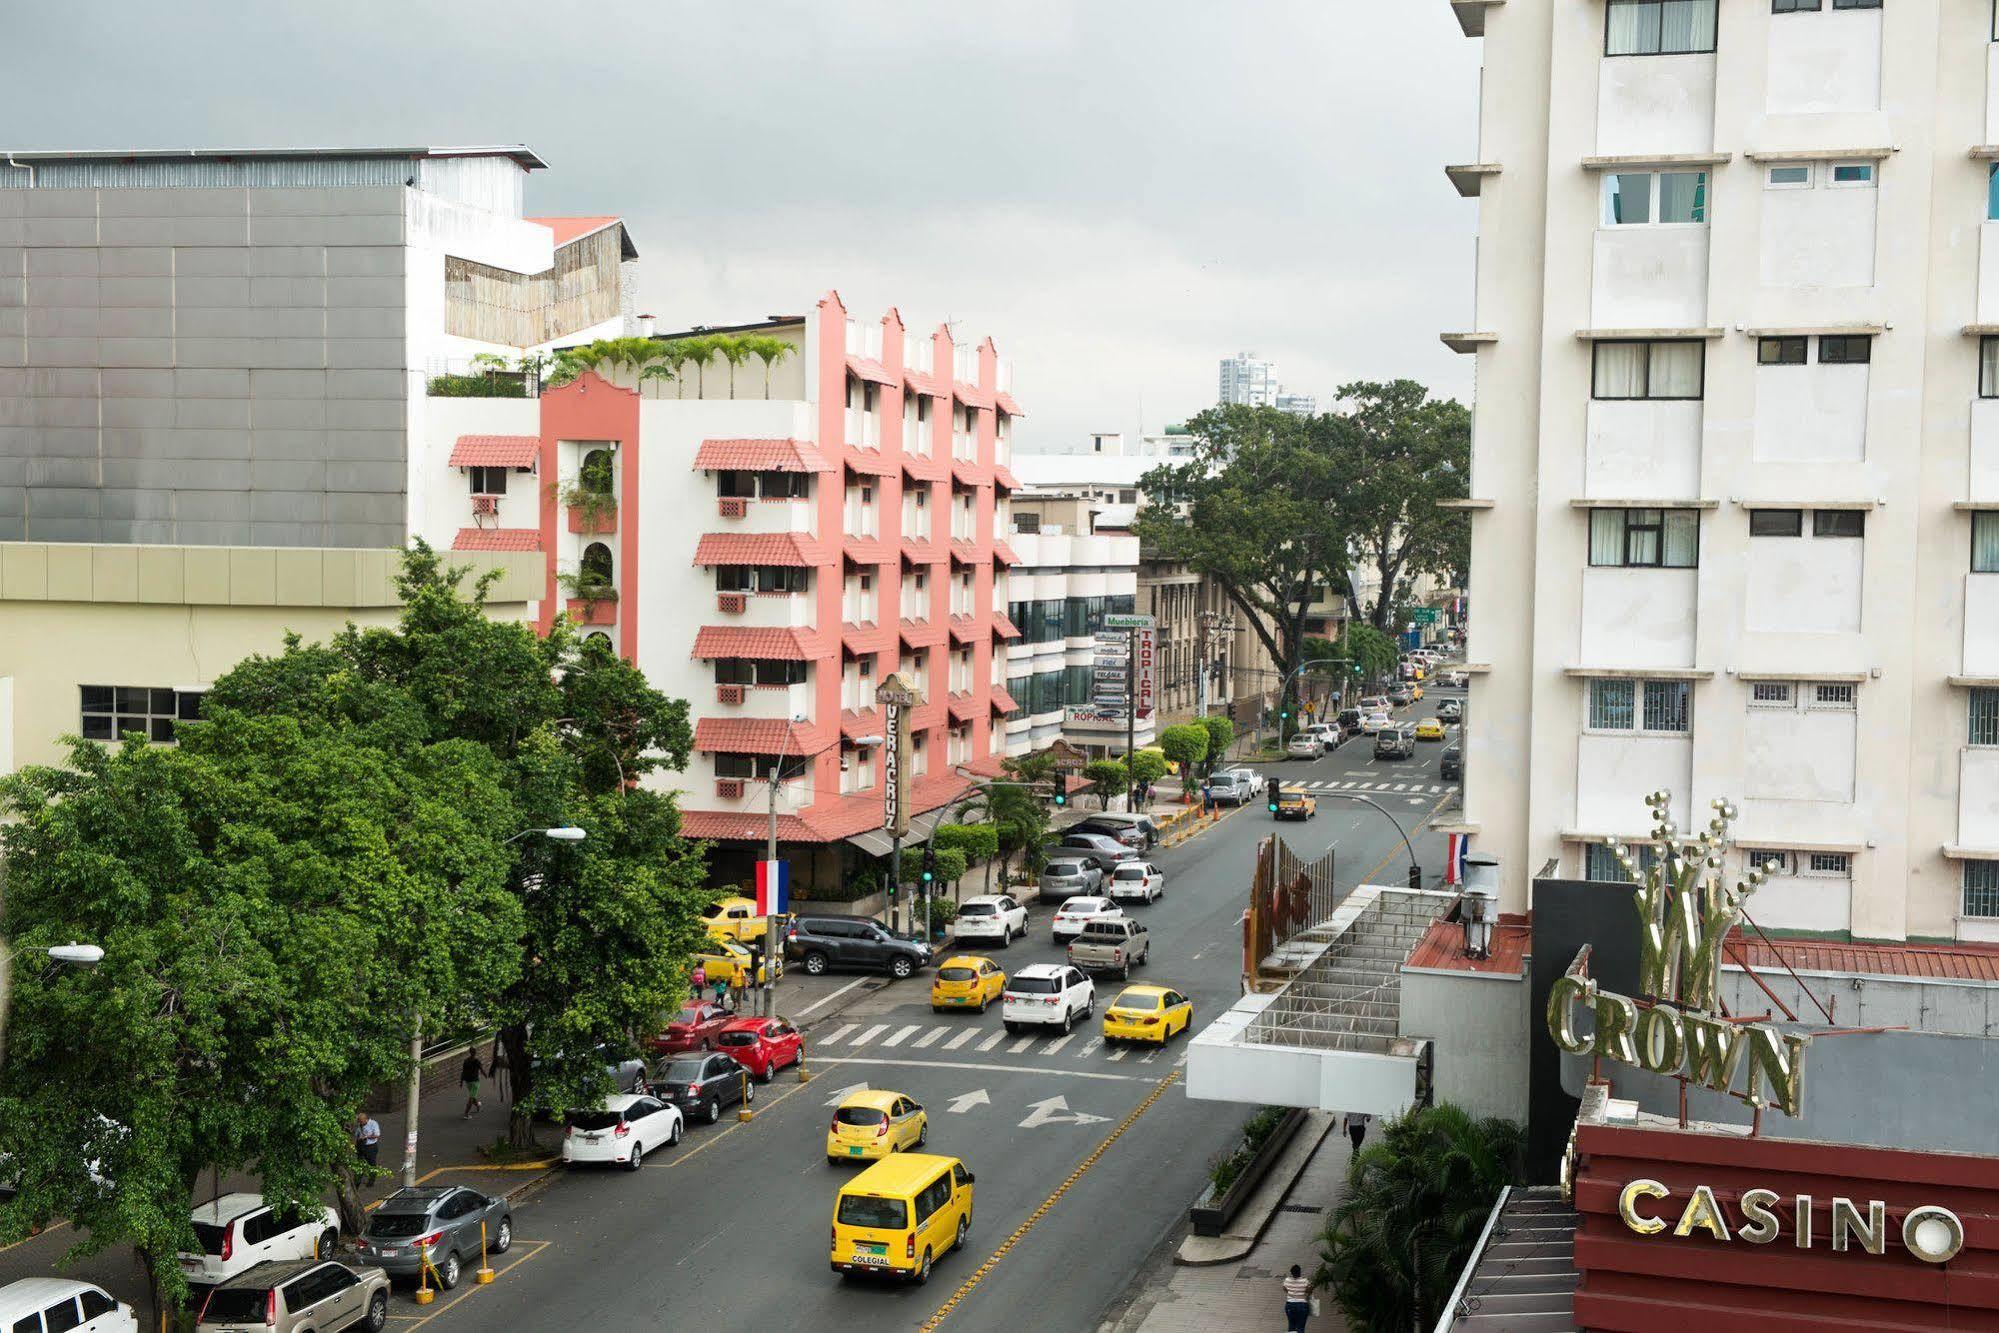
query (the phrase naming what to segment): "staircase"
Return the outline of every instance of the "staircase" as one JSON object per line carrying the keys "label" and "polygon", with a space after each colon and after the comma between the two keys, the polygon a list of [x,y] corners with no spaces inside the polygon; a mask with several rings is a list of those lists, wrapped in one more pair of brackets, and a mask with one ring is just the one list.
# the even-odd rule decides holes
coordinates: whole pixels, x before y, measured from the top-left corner
{"label": "staircase", "polygon": [[1366,884],[1357,888],[1331,920],[1301,932],[1265,961],[1263,969],[1288,978],[1245,1034],[1252,1043],[1385,1053],[1399,1033],[1400,967],[1441,909],[1448,905],[1449,895]]}

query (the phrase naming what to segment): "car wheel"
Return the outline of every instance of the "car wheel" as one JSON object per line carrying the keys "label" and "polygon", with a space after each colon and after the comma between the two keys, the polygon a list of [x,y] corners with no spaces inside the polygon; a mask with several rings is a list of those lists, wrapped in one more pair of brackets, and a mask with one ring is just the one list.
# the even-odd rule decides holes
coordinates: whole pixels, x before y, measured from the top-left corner
{"label": "car wheel", "polygon": [[967,1235],[969,1224],[969,1218],[961,1218],[957,1226],[955,1238],[952,1247],[954,1252],[962,1249]]}
{"label": "car wheel", "polygon": [[711,1126],[719,1121],[720,1111],[719,1099],[711,1095],[704,1109],[704,1117]]}
{"label": "car wheel", "polygon": [[1071,1032],[1075,1021],[1075,1014],[1073,1010],[1065,1007],[1061,1028],[1062,1033],[1067,1034]]}
{"label": "car wheel", "polygon": [[1003,930],[1002,938],[998,945],[1002,949],[1010,949],[1013,938],[1013,933],[1009,927]]}
{"label": "car wheel", "polygon": [[914,966],[912,960],[905,956],[899,956],[891,962],[890,973],[897,980],[907,979],[914,972]]}
{"label": "car wheel", "polygon": [[1084,1017],[1087,1019],[1093,1016],[1094,1010],[1094,993],[1092,989],[1091,995],[1087,996]]}
{"label": "car wheel", "polygon": [[930,1251],[926,1248],[922,1257],[921,1263],[913,1278],[915,1285],[926,1285],[931,1275],[932,1265],[932,1256]]}
{"label": "car wheel", "polygon": [[681,1118],[677,1116],[672,1123],[669,1131],[668,1146],[676,1146],[680,1143],[683,1133],[683,1123]]}
{"label": "car wheel", "polygon": [[377,1291],[370,1300],[364,1324],[369,1333],[379,1333],[385,1327],[388,1315],[388,1297],[386,1292]]}
{"label": "car wheel", "polygon": [[323,1259],[332,1257],[338,1247],[338,1232],[333,1229],[328,1229],[321,1235],[317,1252],[317,1257]]}
{"label": "car wheel", "polygon": [[770,1083],[774,1077],[775,1069],[775,1058],[766,1061],[762,1069],[756,1076],[756,1082],[766,1084]]}
{"label": "car wheel", "polygon": [[500,1222],[492,1240],[491,1252],[495,1254],[504,1254],[510,1249],[512,1236],[511,1217],[503,1217]]}
{"label": "car wheel", "polygon": [[920,1150],[927,1145],[927,1120],[919,1127],[919,1131],[915,1146]]}
{"label": "car wheel", "polygon": [[1120,970],[1120,979],[1124,981],[1128,981],[1130,976],[1131,964],[1129,960],[1125,960],[1121,965]]}
{"label": "car wheel", "polygon": [[643,1163],[644,1147],[642,1143],[634,1141],[630,1157],[626,1165],[627,1171],[636,1171],[640,1169]]}
{"label": "car wheel", "polygon": [[743,1085],[742,1092],[742,1099],[745,1106],[754,1103],[756,1089],[754,1083],[747,1082]]}
{"label": "car wheel", "polygon": [[455,1289],[461,1275],[462,1267],[458,1254],[454,1251],[447,1255],[443,1264],[437,1271],[440,1287],[445,1290]]}
{"label": "car wheel", "polygon": [[815,976],[823,975],[827,971],[828,961],[825,955],[819,952],[812,952],[805,955],[804,966],[808,975]]}
{"label": "car wheel", "polygon": [[1017,1035],[1018,1028],[1015,1022],[1008,1020],[1003,1020],[1003,1027],[1007,1034],[1012,1035]]}

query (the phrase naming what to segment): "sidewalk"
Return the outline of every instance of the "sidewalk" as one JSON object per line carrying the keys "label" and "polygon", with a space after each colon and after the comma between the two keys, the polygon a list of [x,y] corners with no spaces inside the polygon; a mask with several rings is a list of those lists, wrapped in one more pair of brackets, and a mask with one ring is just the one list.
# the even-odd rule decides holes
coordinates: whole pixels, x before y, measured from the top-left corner
{"label": "sidewalk", "polygon": [[[1294,1180],[1259,1241],[1242,1260],[1198,1268],[1172,1262],[1173,1248],[1166,1248],[1141,1277],[1142,1288],[1119,1317],[1106,1322],[1098,1333],[1258,1333],[1285,1328],[1281,1281],[1295,1262],[1310,1276],[1320,1264],[1317,1236],[1341,1197],[1351,1149],[1349,1138],[1335,1127]],[[1307,1321],[1312,1333],[1341,1333],[1347,1327],[1325,1293],[1321,1293],[1322,1314]]]}

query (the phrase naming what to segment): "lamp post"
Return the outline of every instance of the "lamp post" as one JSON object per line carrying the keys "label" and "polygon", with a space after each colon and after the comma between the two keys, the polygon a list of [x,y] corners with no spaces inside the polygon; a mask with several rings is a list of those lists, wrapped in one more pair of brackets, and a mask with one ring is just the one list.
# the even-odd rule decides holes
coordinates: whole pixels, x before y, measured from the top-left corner
{"label": "lamp post", "polygon": [[1353,793],[1333,791],[1320,791],[1313,794],[1322,799],[1349,800],[1370,806],[1386,817],[1396,828],[1401,838],[1401,847],[1409,852],[1407,883],[1411,889],[1421,889],[1421,870],[1414,856],[1413,845],[1408,835],[1392,812],[1369,797]]}
{"label": "lamp post", "polygon": [[[767,797],[768,814],[766,860],[774,865],[778,859],[778,797],[784,760],[788,751],[791,735],[788,727],[779,750],[770,767]],[[774,991],[777,949],[774,937],[775,923],[767,912],[762,946],[764,979],[760,987],[756,987],[759,1016],[774,1017]],[[809,754],[801,752],[797,757],[802,760],[812,759],[838,743],[840,738],[836,732],[834,738]],[[854,738],[857,747],[868,747],[881,743],[881,736],[867,735]],[[792,719],[793,724],[803,723],[805,718],[795,715]]]}
{"label": "lamp post", "polygon": [[[75,967],[94,967],[103,959],[104,951],[100,945],[71,943],[65,945],[45,946],[25,946],[17,952],[45,953],[53,962]],[[6,1028],[10,993],[11,963],[16,953],[0,940],[0,1065],[4,1065]]]}

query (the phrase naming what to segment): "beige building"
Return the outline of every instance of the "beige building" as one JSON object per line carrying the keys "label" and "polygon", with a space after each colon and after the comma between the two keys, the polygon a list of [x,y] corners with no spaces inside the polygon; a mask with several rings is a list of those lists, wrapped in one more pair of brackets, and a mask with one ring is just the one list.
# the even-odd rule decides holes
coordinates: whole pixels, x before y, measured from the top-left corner
{"label": "beige building", "polygon": [[1602,838],[1646,836],[1645,792],[1668,790],[1681,825],[1704,824],[1717,797],[1740,805],[1739,842],[1780,867],[1749,908],[1762,926],[1877,939],[1999,939],[1999,198],[1999,47],[1988,0],[1717,2],[1713,0],[1450,0],[1464,31],[1486,42],[1476,155],[1446,174],[1480,211],[1474,316],[1445,343],[1478,358],[1472,477],[1471,664],[1464,825],[1500,864],[1504,909],[1521,910],[1539,870],[1613,878]]}
{"label": "beige building", "polygon": [[[351,622],[366,625],[393,622],[400,604],[394,583],[400,553],[387,550],[64,544],[0,542],[0,774],[64,760],[67,735],[110,741],[131,730],[168,743],[178,722],[198,715],[201,696],[212,682],[247,655],[280,651],[288,631],[320,642]],[[504,574],[490,593],[489,610],[498,618],[523,618],[542,589],[542,561],[532,553],[466,553],[451,558],[476,574],[497,568]]]}

